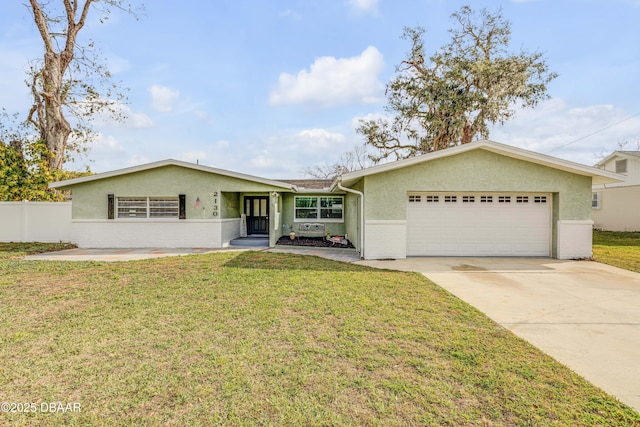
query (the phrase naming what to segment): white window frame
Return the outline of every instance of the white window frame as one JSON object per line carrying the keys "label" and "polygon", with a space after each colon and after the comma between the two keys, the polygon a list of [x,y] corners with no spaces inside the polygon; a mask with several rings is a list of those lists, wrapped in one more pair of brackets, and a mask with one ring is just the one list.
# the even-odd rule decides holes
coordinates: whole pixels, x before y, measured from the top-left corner
{"label": "white window frame", "polygon": [[[294,196],[294,222],[344,222],[344,196],[337,196],[333,195],[327,196],[302,196]],[[311,199],[315,199],[315,206],[303,207],[298,207],[297,201],[302,198]],[[326,218],[321,216],[323,210],[328,210],[331,209],[334,213],[338,211],[340,212],[340,218]],[[298,211],[303,210],[311,211],[315,209],[315,216],[312,217],[298,218]],[[340,204],[333,204],[330,206],[323,206],[323,199],[340,199]]]}
{"label": "white window frame", "polygon": [[592,209],[596,209],[597,210],[601,209],[602,201],[602,192],[598,191],[596,192],[592,192]]}
{"label": "white window frame", "polygon": [[[120,196],[116,198],[115,214],[116,219],[121,220],[179,220],[180,203],[178,196],[162,196],[158,197],[152,196]],[[136,215],[126,215],[125,208],[120,204],[126,201],[132,201],[135,200],[140,202],[137,207],[133,205],[129,211]],[[170,203],[176,206],[153,206],[157,203]],[[170,214],[158,215],[157,209],[164,209],[160,212],[170,212]],[[142,209],[144,209],[144,216],[138,215],[142,213]],[[175,210],[175,214],[171,212]]]}
{"label": "white window frame", "polygon": [[628,170],[628,164],[627,159],[621,159],[615,161],[615,172],[618,173],[622,174],[626,174]]}

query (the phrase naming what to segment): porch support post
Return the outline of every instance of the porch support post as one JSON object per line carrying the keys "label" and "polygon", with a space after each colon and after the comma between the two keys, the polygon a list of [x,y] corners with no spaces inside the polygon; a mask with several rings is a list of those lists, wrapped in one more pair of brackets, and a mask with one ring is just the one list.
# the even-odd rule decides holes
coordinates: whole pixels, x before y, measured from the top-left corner
{"label": "porch support post", "polygon": [[347,188],[342,186],[342,178],[340,175],[337,179],[337,186],[340,190],[354,194],[358,195],[360,200],[360,255],[364,260],[365,254],[365,249],[364,245],[365,239],[364,237],[365,233],[364,208],[364,194],[361,192],[353,189]]}

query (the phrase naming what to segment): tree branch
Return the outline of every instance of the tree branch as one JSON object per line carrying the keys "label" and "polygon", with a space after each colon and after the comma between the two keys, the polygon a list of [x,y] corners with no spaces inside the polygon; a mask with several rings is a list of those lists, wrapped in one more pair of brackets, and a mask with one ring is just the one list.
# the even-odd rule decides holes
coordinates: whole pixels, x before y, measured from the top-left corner
{"label": "tree branch", "polygon": [[38,0],[29,0],[34,14],[34,18],[42,39],[45,45],[46,52],[54,52],[54,49],[50,34],[48,29],[46,16],[44,14],[37,1]]}

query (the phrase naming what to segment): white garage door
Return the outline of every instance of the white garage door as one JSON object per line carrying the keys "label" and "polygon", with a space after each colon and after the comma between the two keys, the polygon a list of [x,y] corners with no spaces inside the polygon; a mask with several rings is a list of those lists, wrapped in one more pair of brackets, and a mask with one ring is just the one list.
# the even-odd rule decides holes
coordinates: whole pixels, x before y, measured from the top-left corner
{"label": "white garage door", "polygon": [[550,256],[551,243],[551,198],[550,194],[528,193],[427,193],[417,192],[408,194],[407,211],[407,256]]}

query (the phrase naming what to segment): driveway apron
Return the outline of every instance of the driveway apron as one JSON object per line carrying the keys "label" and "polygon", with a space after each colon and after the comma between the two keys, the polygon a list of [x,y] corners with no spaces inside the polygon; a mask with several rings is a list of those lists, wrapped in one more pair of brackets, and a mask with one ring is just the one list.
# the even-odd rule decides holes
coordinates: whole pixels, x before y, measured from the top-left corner
{"label": "driveway apron", "polygon": [[542,258],[409,258],[405,260],[385,261],[361,261],[363,265],[407,271],[418,271],[456,296],[477,308],[498,323],[534,345],[608,393],[640,412],[640,274],[589,261],[565,261]]}

